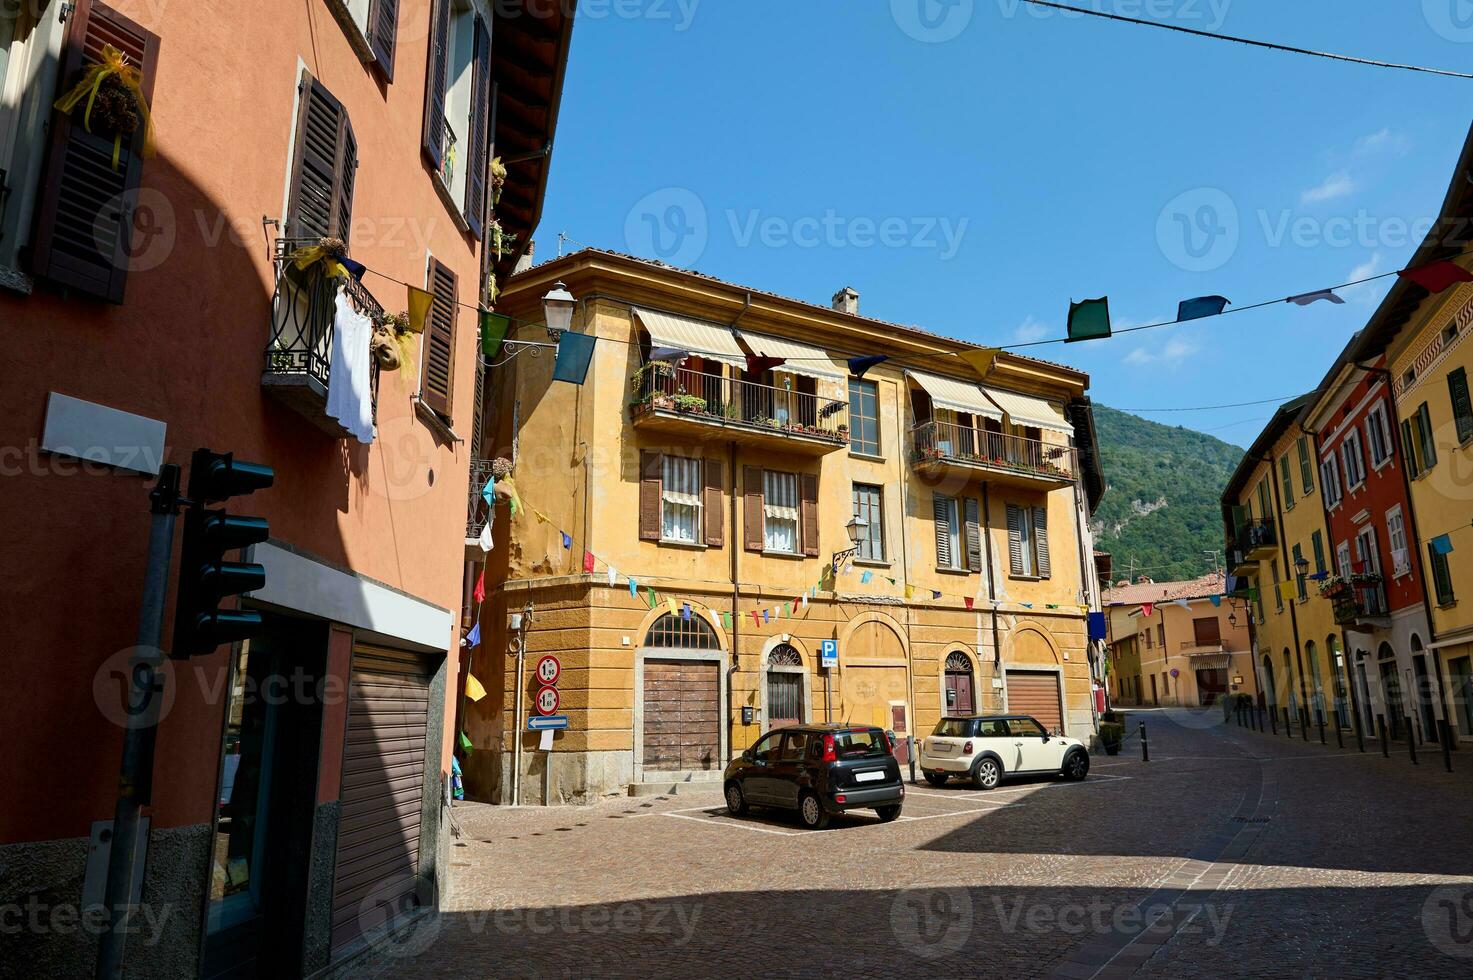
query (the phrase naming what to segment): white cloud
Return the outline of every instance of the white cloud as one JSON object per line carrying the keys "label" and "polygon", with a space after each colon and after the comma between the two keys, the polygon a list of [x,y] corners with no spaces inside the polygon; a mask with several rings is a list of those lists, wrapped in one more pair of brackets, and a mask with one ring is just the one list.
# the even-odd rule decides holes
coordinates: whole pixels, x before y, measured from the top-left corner
{"label": "white cloud", "polygon": [[[1387,281],[1380,280],[1359,285],[1345,287],[1339,291],[1343,298],[1365,305],[1374,305],[1384,294]],[[1375,252],[1365,261],[1354,267],[1346,276],[1346,282],[1353,282],[1379,275],[1382,271],[1383,255],[1379,252]]]}
{"label": "white cloud", "polygon": [[1300,204],[1306,204],[1322,203],[1345,196],[1353,192],[1356,186],[1348,171],[1341,170],[1328,176],[1321,184],[1303,191],[1300,196]]}
{"label": "white cloud", "polygon": [[1123,363],[1134,366],[1144,366],[1154,364],[1159,364],[1169,369],[1174,369],[1199,351],[1200,347],[1190,340],[1182,337],[1172,337],[1159,346],[1143,346],[1135,348],[1124,357]]}
{"label": "white cloud", "polygon": [[1359,155],[1364,155],[1381,151],[1404,152],[1407,146],[1406,138],[1400,134],[1393,132],[1388,126],[1379,131],[1360,138],[1356,142],[1354,146],[1354,152]]}
{"label": "white cloud", "polygon": [[1044,339],[1054,334],[1054,330],[1048,325],[1037,320],[1030,314],[1013,332],[1013,337],[1016,342],[1023,343],[1033,342]]}

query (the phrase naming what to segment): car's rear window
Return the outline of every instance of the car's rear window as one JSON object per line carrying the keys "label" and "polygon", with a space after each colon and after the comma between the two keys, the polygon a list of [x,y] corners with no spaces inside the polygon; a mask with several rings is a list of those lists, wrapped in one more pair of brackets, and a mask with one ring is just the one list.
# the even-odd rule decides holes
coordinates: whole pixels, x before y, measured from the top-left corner
{"label": "car's rear window", "polygon": [[971,725],[971,721],[967,719],[942,719],[932,733],[933,736],[962,738],[968,736]]}
{"label": "car's rear window", "polygon": [[888,751],[883,733],[876,729],[844,732],[837,733],[835,737],[835,748],[839,759],[859,758],[888,755]]}

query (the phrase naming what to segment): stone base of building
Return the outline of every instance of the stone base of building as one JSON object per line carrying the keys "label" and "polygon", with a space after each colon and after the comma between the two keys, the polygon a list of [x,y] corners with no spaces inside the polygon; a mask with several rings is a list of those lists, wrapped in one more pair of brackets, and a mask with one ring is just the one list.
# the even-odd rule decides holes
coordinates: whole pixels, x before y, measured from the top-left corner
{"label": "stone base of building", "polygon": [[519,800],[513,800],[514,752],[494,749],[476,751],[463,765],[468,797],[499,805],[582,805],[592,803],[605,796],[625,794],[634,778],[633,753],[629,750],[599,751],[557,751],[556,746],[550,754],[532,750],[522,752],[520,781],[516,789]]}

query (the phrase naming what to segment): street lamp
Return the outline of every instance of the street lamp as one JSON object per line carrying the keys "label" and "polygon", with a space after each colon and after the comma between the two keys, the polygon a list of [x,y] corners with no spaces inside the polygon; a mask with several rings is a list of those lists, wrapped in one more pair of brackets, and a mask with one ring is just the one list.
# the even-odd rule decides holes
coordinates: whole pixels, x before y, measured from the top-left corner
{"label": "street lamp", "polygon": [[834,553],[831,562],[832,570],[836,576],[842,564],[857,553],[857,544],[863,530],[868,528],[868,522],[855,517],[846,525],[845,529],[851,544],[851,548]]}
{"label": "street lamp", "polygon": [[570,330],[575,300],[563,282],[558,281],[543,298],[543,306],[546,324],[549,336],[556,339],[561,333]]}
{"label": "street lamp", "polygon": [[1230,627],[1236,628],[1237,623],[1237,618],[1235,612],[1230,612],[1228,619]]}
{"label": "street lamp", "polygon": [[1302,554],[1294,560],[1295,568],[1298,574],[1302,576],[1307,574],[1309,566],[1309,562]]}

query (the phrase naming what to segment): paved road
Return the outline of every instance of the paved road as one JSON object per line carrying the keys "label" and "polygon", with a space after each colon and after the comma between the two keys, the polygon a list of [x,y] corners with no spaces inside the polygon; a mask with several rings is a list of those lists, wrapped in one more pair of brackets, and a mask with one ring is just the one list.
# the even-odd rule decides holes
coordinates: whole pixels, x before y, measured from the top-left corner
{"label": "paved road", "polygon": [[401,978],[529,978],[662,976],[987,977],[1473,977],[1473,751],[1460,752],[1451,775],[1432,754],[1414,768],[1406,758],[1274,738],[1199,717],[1144,711],[1132,715],[1147,722],[1153,759],[1144,765],[1134,740],[1118,758],[1099,757],[1084,784],[1033,781],[984,792],[914,787],[900,822],[881,825],[867,815],[848,817],[822,832],[805,832],[783,815],[729,818],[716,792],[647,800],[615,799],[582,809],[508,809],[468,805],[455,810],[463,834],[452,847],[454,891],[442,916],[421,922],[401,945],[381,947],[360,974]]}

